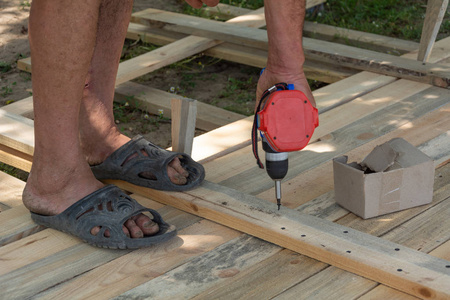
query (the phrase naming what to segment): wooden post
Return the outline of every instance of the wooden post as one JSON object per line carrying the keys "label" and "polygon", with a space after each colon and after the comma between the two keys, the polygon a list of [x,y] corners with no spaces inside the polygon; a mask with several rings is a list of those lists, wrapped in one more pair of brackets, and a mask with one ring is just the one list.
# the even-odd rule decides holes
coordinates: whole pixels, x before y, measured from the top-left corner
{"label": "wooden post", "polygon": [[439,29],[448,6],[448,0],[428,0],[425,19],[422,31],[419,49],[418,56],[418,60],[426,63],[430,55],[436,39]]}
{"label": "wooden post", "polygon": [[182,152],[191,155],[193,142],[195,131],[195,126],[197,110],[197,101],[195,100],[186,98],[180,99],[173,98],[171,101],[172,117],[172,150],[178,152]]}

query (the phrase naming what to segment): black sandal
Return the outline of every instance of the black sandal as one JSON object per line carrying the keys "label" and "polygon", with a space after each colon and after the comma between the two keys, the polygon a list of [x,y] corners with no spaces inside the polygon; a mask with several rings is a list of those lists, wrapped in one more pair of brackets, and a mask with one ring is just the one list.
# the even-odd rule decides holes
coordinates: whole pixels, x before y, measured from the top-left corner
{"label": "black sandal", "polygon": [[[159,214],[154,210],[143,207],[135,200],[124,193],[117,187],[113,185],[108,185],[79,200],[63,212],[54,216],[45,216],[31,212],[32,219],[38,224],[71,234],[94,246],[113,249],[133,249],[145,247],[159,243],[168,240],[176,235],[176,231],[175,227],[164,222]],[[130,238],[123,231],[122,227],[127,220],[143,212],[150,212],[153,217],[152,221],[159,225],[159,231],[154,235],[141,238]],[[91,234],[91,229],[98,226],[101,230],[95,235]],[[109,236],[104,235],[107,229],[109,232]]]}
{"label": "black sandal", "polygon": [[[203,166],[193,160],[189,155],[182,153],[171,152],[157,146],[138,135],[111,154],[104,162],[90,167],[97,179],[112,179],[123,180],[133,184],[159,190],[172,191],[186,191],[198,186],[204,180],[205,174]],[[167,172],[167,166],[175,157],[179,158],[183,168],[190,172],[185,185],[178,185],[171,182]],[[143,152],[148,154],[144,156]]]}

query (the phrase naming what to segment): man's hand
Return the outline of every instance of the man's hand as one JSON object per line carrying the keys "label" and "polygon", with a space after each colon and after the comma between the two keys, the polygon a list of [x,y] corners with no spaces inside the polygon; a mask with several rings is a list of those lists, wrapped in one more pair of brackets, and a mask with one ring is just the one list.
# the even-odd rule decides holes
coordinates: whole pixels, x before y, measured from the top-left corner
{"label": "man's hand", "polygon": [[212,7],[217,5],[219,2],[219,0],[185,0],[188,4],[194,8],[200,8],[205,4],[208,6]]}
{"label": "man's hand", "polygon": [[291,72],[273,72],[268,66],[263,72],[258,80],[256,96],[256,101],[255,110],[257,106],[264,91],[275,84],[282,82],[289,84],[294,84],[294,89],[299,90],[304,93],[312,105],[315,107],[316,105],[315,101],[310,88],[308,84],[307,80],[302,70],[290,73]]}

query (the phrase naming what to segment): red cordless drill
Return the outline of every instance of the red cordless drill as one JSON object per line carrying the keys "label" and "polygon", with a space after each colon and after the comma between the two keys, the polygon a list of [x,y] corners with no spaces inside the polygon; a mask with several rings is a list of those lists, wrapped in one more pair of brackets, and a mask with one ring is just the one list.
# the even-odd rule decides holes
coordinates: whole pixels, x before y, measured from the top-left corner
{"label": "red cordless drill", "polygon": [[268,174],[275,182],[275,190],[278,208],[279,211],[281,204],[281,181],[287,173],[288,169],[288,152],[298,151],[304,148],[310,140],[315,129],[318,125],[318,110],[311,105],[305,94],[300,91],[294,89],[293,84],[279,83],[265,90],[257,107],[253,125],[252,134],[252,143],[254,155],[260,168],[264,168],[259,158],[257,144],[257,130],[260,130],[266,161],[266,169]]}

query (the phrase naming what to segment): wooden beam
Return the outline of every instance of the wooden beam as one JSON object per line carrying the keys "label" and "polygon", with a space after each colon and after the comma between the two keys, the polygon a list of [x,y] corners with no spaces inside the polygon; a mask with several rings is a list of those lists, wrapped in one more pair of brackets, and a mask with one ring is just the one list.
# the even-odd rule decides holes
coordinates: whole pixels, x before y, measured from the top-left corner
{"label": "wooden beam", "polygon": [[173,98],[171,102],[172,110],[172,122],[171,126],[172,140],[172,150],[176,152],[181,152],[186,154],[191,155],[192,151],[193,141],[195,133],[195,122],[197,111],[197,102],[198,101],[186,98],[182,99]]}
{"label": "wooden beam", "polygon": [[415,42],[406,40],[359,31],[312,22],[305,21],[304,26],[304,36],[306,37],[328,41],[376,51],[396,55],[407,53],[418,49],[419,44]]}
{"label": "wooden beam", "polygon": [[[434,64],[423,65],[419,62],[386,54],[318,40],[303,38],[303,45],[306,58],[309,59],[342,65],[360,70],[365,70],[383,74],[426,83],[441,87],[446,87],[450,86],[450,67]],[[244,27],[230,23],[226,23],[189,16],[153,9],[148,9],[141,12],[134,14],[134,21],[144,22],[147,25],[165,29],[207,37],[263,49],[267,49],[267,34],[265,30]]]}
{"label": "wooden beam", "polygon": [[448,6],[448,0],[428,0],[427,5],[426,14],[421,36],[419,51],[417,59],[425,64],[427,62],[430,55],[438,33],[441,24]]}

